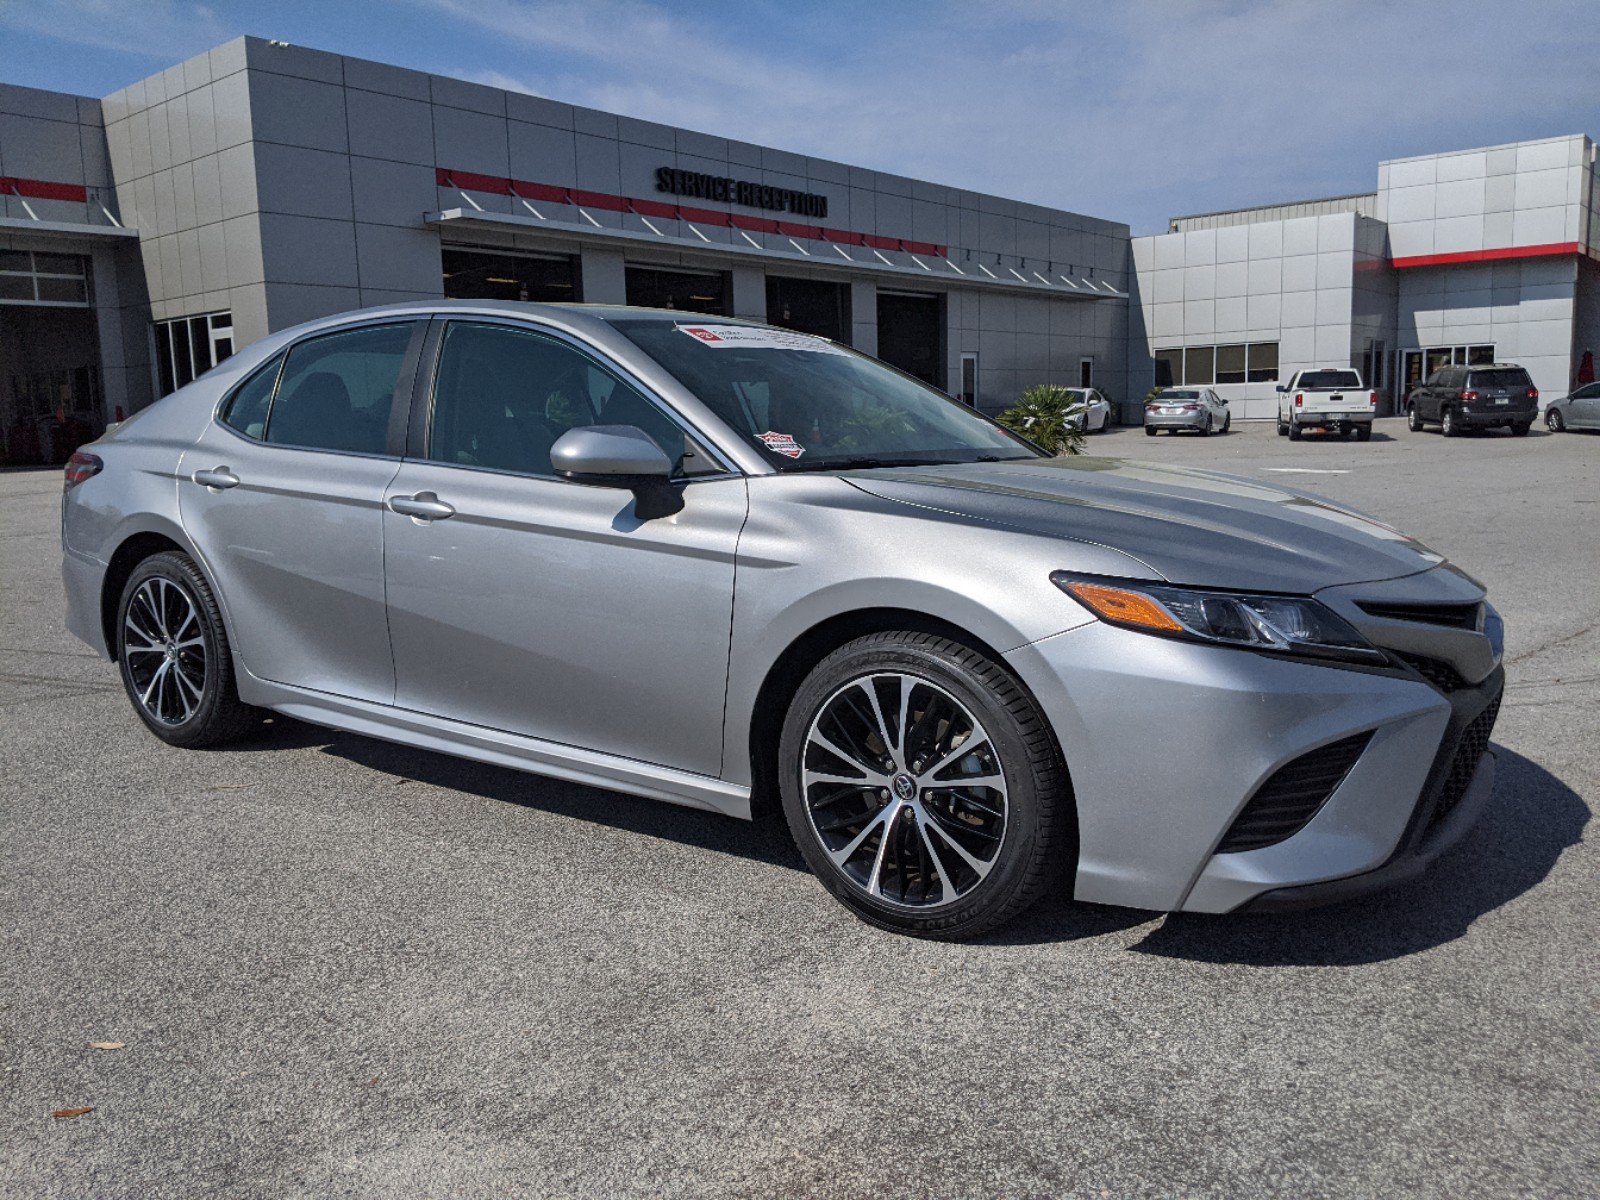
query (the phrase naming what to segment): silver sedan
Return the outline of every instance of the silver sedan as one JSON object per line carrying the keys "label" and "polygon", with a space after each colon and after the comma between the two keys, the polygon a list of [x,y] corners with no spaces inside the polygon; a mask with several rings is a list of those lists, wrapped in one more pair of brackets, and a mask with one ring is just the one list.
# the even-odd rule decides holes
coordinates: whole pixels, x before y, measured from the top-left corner
{"label": "silver sedan", "polygon": [[161,741],[193,748],[250,736],[268,710],[362,734],[748,819],[771,796],[822,884],[865,921],[916,935],[955,939],[990,931],[1057,887],[1087,901],[1202,913],[1278,908],[1341,898],[1410,877],[1461,835],[1490,795],[1494,760],[1486,751],[1502,688],[1500,622],[1478,583],[1396,530],[1311,496],[1205,472],[1095,458],[1051,458],[950,398],[839,344],[753,323],[634,309],[434,301],[327,318],[267,337],[81,450],[67,467],[62,527],[68,626],[118,667],[135,715]]}
{"label": "silver sedan", "polygon": [[1551,432],[1563,432],[1569,430],[1600,430],[1600,381],[1578,386],[1563,398],[1549,402],[1545,414],[1546,425]]}
{"label": "silver sedan", "polygon": [[1144,415],[1146,435],[1153,436],[1163,429],[1175,432],[1181,430],[1192,431],[1206,437],[1214,432],[1227,433],[1231,427],[1231,414],[1227,401],[1208,387],[1165,388],[1146,402]]}

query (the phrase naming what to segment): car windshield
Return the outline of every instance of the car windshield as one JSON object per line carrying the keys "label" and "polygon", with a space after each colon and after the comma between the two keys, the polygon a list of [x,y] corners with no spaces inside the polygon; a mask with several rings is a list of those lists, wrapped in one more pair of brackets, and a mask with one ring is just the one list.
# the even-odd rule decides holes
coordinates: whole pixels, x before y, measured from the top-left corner
{"label": "car windshield", "polygon": [[1471,372],[1468,386],[1474,388],[1502,388],[1506,389],[1525,388],[1531,385],[1530,377],[1523,368],[1476,371]]}
{"label": "car windshield", "polygon": [[1039,457],[1038,450],[950,397],[861,354],[818,337],[756,325],[624,318],[610,323],[659,364],[780,470],[795,471],[873,466],[922,465]]}
{"label": "car windshield", "polygon": [[1346,370],[1305,371],[1299,378],[1298,386],[1305,389],[1358,389],[1362,386],[1357,372]]}
{"label": "car windshield", "polygon": [[1163,402],[1177,400],[1197,400],[1201,398],[1200,393],[1194,390],[1170,390],[1161,392],[1157,398],[1157,402]]}

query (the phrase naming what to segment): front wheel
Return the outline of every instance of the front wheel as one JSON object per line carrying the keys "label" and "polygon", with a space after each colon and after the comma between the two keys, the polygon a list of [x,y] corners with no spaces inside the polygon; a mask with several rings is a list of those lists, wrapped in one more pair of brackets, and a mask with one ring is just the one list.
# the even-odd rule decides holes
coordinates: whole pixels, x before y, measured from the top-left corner
{"label": "front wheel", "polygon": [[207,581],[188,554],[172,551],[157,554],[137,564],[125,585],[117,613],[116,649],[124,686],[138,716],[159,739],[178,747],[195,748],[237,739],[259,721],[259,711],[242,703],[237,694],[228,639],[218,605]]}
{"label": "front wheel", "polygon": [[1423,428],[1423,421],[1415,404],[1411,404],[1407,406],[1407,419],[1408,429],[1412,432],[1420,432]]}
{"label": "front wheel", "polygon": [[1007,670],[957,641],[931,634],[902,631],[871,634],[841,647],[818,664],[800,687],[786,715],[779,750],[780,788],[787,823],[804,857],[827,889],[862,919],[886,929],[949,941],[981,935],[1016,917],[1043,896],[1071,851],[1074,802],[1053,733],[1032,700]]}
{"label": "front wheel", "polygon": [[1565,430],[1564,418],[1559,410],[1551,408],[1547,411],[1545,420],[1548,429],[1554,433],[1559,433]]}
{"label": "front wheel", "polygon": [[1231,412],[1225,416],[1221,432],[1226,435],[1230,430],[1231,426]]}

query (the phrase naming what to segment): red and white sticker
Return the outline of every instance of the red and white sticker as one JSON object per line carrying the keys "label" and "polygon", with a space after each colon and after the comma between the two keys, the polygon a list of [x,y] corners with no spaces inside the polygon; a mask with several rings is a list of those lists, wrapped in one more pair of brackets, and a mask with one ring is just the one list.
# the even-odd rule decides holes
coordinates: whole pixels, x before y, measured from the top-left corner
{"label": "red and white sticker", "polygon": [[824,339],[801,333],[758,326],[724,325],[680,325],[676,328],[712,349],[767,349],[801,351],[826,354],[845,354],[844,350]]}
{"label": "red and white sticker", "polygon": [[791,434],[769,431],[758,435],[760,441],[772,452],[792,458],[797,459],[804,453],[804,449]]}

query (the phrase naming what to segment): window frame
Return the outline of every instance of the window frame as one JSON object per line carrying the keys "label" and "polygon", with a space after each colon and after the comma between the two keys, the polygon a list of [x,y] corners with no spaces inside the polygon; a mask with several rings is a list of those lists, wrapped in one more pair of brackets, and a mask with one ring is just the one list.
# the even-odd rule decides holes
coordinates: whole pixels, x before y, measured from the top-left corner
{"label": "window frame", "polygon": [[[404,436],[426,337],[435,321],[434,313],[421,312],[410,314],[397,314],[318,329],[276,348],[234,385],[225,390],[213,408],[212,417],[215,426],[248,444],[268,449],[292,452],[328,454],[348,457],[397,460],[404,458]],[[272,411],[277,401],[284,371],[292,352],[300,346],[325,337],[381,326],[415,324],[401,364],[400,373],[391,396],[384,451],[378,452],[354,451],[267,441],[265,437],[253,438],[227,423],[223,416],[235,396],[274,358],[278,359],[278,371],[269,400],[262,434],[270,427]]]}
{"label": "window frame", "polygon": [[438,378],[448,326],[457,324],[503,327],[517,333],[539,335],[569,347],[596,367],[633,389],[668,422],[678,427],[719,469],[692,476],[673,477],[668,481],[674,486],[744,477],[746,473],[731,461],[713,439],[632,371],[597,346],[565,330],[535,320],[490,314],[445,312],[433,314],[414,377],[402,460],[418,464],[584,487],[596,486],[551,473],[545,474],[437,460],[430,457],[433,421]]}

